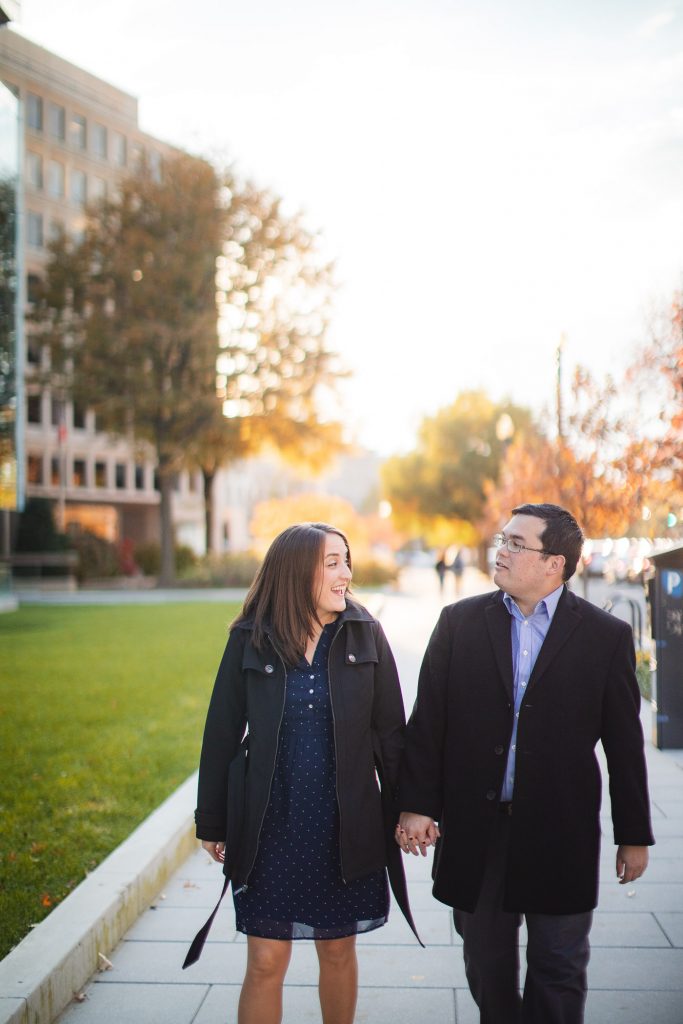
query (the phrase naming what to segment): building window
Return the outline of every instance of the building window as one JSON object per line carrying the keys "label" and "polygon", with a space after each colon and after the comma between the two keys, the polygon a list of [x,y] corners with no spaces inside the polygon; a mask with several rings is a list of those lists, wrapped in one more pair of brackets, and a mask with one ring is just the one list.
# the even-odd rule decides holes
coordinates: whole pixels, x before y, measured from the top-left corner
{"label": "building window", "polygon": [[83,115],[74,114],[71,121],[72,139],[73,145],[80,150],[85,151],[87,147],[87,124],[86,119]]}
{"label": "building window", "polygon": [[32,336],[28,334],[26,341],[26,356],[28,365],[39,366],[41,361],[42,345]]}
{"label": "building window", "polygon": [[48,232],[48,237],[49,241],[56,241],[61,237],[64,231],[64,223],[57,219],[52,218],[49,223]]}
{"label": "building window", "polygon": [[96,461],[95,466],[95,487],[103,488],[107,486],[107,478],[106,463],[101,461]]}
{"label": "building window", "polygon": [[44,243],[43,216],[32,211],[27,211],[27,239],[28,245],[37,248],[42,248]]}
{"label": "building window", "polygon": [[28,184],[34,189],[39,190],[43,188],[43,161],[41,156],[29,151],[26,154],[26,175]]}
{"label": "building window", "polygon": [[126,489],[126,465],[121,463],[115,463],[115,483],[116,489]]}
{"label": "building window", "polygon": [[87,181],[85,172],[81,170],[73,169],[70,175],[70,190],[72,202],[82,205],[86,204],[87,196]]}
{"label": "building window", "polygon": [[30,304],[34,304],[37,300],[40,292],[41,284],[41,280],[39,276],[35,274],[29,273],[27,276],[27,300]]}
{"label": "building window", "polygon": [[35,485],[43,485],[43,460],[41,456],[28,454],[27,463],[27,483]]}
{"label": "building window", "polygon": [[127,140],[125,136],[118,132],[114,131],[112,135],[113,153],[113,159],[117,166],[125,167],[127,162]]}
{"label": "building window", "polygon": [[26,97],[26,118],[28,127],[36,131],[43,131],[43,102],[42,98],[29,92]]}
{"label": "building window", "polygon": [[52,397],[51,406],[51,424],[56,427],[65,424],[65,403],[63,400]]}
{"label": "building window", "polygon": [[62,482],[61,478],[60,463],[60,458],[56,456],[52,456],[50,462],[50,482],[52,486],[56,487],[60,486]]}
{"label": "building window", "polygon": [[77,487],[87,487],[86,476],[86,463],[84,459],[74,459],[73,464],[73,484]]}
{"label": "building window", "polygon": [[144,466],[137,464],[136,463],[135,468],[134,481],[136,490],[145,490],[145,479]]}
{"label": "building window", "polygon": [[90,177],[90,200],[100,200],[106,198],[107,188],[107,184],[105,180],[99,177]]}
{"label": "building window", "polygon": [[65,194],[65,168],[63,164],[58,161],[50,160],[48,168],[48,189],[49,195],[55,198],[63,198]]}
{"label": "building window", "polygon": [[153,487],[155,491],[160,492],[161,489],[160,484],[160,479],[159,474],[157,469],[155,469],[153,475]]}
{"label": "building window", "polygon": [[161,156],[159,152],[152,150],[149,154],[149,161],[152,177],[154,181],[159,182],[161,181]]}
{"label": "building window", "polygon": [[138,169],[142,163],[144,156],[144,149],[139,143],[134,143],[132,147],[132,164],[134,169]]}
{"label": "building window", "polygon": [[73,427],[76,429],[85,429],[85,408],[78,403],[74,403],[72,412],[73,422]]}
{"label": "building window", "polygon": [[63,106],[52,103],[49,106],[49,129],[51,136],[63,142],[65,138],[65,128],[66,122],[65,109]]}
{"label": "building window", "polygon": [[103,124],[95,123],[92,129],[92,150],[95,155],[104,159],[107,159],[107,129]]}
{"label": "building window", "polygon": [[42,402],[40,394],[27,395],[27,422],[33,424],[41,424],[42,420]]}

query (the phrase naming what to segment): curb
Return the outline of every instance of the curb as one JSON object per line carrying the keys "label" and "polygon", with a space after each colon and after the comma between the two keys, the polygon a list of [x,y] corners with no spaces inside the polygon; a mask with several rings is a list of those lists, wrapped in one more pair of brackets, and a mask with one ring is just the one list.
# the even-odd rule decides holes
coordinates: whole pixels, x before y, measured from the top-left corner
{"label": "curb", "polygon": [[108,954],[156,896],[168,879],[196,848],[193,814],[196,794],[195,772],[118,847],[43,921],[0,962],[0,1024],[51,1024],[98,968],[98,953]]}

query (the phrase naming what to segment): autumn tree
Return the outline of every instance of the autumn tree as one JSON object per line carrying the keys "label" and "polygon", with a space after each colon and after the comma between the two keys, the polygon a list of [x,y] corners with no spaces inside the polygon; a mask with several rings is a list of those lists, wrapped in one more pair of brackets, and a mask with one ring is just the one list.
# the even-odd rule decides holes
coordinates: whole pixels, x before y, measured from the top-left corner
{"label": "autumn tree", "polygon": [[301,214],[285,214],[280,197],[235,178],[230,172],[225,177],[224,241],[218,265],[220,355],[218,361],[218,391],[222,404],[221,413],[193,436],[187,455],[202,469],[207,513],[207,551],[212,545],[211,511],[213,481],[218,469],[243,455],[266,446],[274,447],[283,458],[317,469],[342,448],[341,427],[337,419],[322,416],[323,405],[335,408],[335,384],[343,374],[337,357],[325,344],[334,287],[332,266],[322,255],[319,237],[307,227]]}
{"label": "autumn tree", "polygon": [[503,453],[515,432],[526,430],[531,422],[531,412],[508,402],[495,403],[481,391],[468,391],[459,395],[453,404],[424,419],[420,428],[415,452],[389,459],[383,470],[384,489],[391,502],[398,526],[414,534],[420,533],[432,544],[460,543],[475,544],[481,539],[478,527],[483,515],[486,498],[485,481],[497,481]]}
{"label": "autumn tree", "polygon": [[164,160],[159,175],[144,160],[136,170],[120,181],[116,195],[90,208],[82,241],[75,242],[63,236],[53,245],[37,316],[52,350],[51,383],[95,411],[99,427],[149,447],[156,458],[160,494],[161,584],[175,578],[171,502],[173,475],[181,468],[188,439],[212,421],[216,403],[215,370],[217,353],[216,264],[223,242],[225,213],[219,178],[209,163],[183,154]]}

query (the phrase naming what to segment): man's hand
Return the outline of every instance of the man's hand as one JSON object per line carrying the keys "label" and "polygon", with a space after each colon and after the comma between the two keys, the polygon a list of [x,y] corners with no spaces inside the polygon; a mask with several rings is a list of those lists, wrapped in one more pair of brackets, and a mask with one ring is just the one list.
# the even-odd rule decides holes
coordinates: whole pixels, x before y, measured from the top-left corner
{"label": "man's hand", "polygon": [[404,853],[412,853],[417,856],[419,852],[426,857],[428,846],[433,846],[440,835],[439,828],[431,817],[407,812],[401,812],[395,833],[395,840]]}
{"label": "man's hand", "polygon": [[617,850],[616,859],[616,873],[622,885],[636,880],[643,874],[647,867],[649,858],[649,851],[647,846],[620,845]]}

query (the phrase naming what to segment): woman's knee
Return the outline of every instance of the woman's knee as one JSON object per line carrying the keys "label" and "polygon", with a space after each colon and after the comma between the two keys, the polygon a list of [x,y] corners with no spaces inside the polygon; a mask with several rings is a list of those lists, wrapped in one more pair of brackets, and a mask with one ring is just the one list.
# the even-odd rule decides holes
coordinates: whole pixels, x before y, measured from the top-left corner
{"label": "woman's knee", "polygon": [[321,967],[343,968],[356,963],[356,939],[355,935],[340,939],[320,940],[316,941],[316,949]]}
{"label": "woman's knee", "polygon": [[291,954],[291,943],[287,941],[264,939],[249,936],[248,944],[247,973],[254,979],[262,982],[283,980],[289,964]]}

